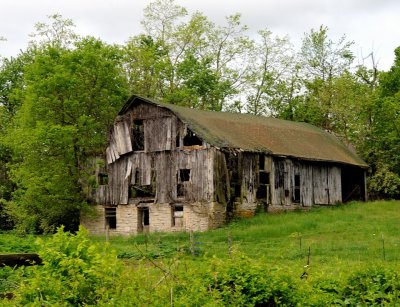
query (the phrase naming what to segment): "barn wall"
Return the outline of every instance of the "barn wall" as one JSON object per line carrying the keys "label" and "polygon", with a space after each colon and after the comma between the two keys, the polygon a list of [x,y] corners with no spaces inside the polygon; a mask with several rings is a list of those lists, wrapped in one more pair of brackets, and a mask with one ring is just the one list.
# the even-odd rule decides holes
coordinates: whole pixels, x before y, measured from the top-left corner
{"label": "barn wall", "polygon": [[[274,162],[272,166],[271,203],[271,209],[285,208],[294,207],[309,207],[315,204],[334,204],[342,201],[341,174],[341,168],[333,164],[291,160],[293,159],[273,158]],[[295,185],[295,175],[299,176],[300,182],[300,197],[299,201],[294,201]]]}
{"label": "barn wall", "polygon": [[[111,131],[109,146],[106,152],[108,182],[99,186],[95,192],[94,200],[99,206],[103,216],[97,220],[89,227],[101,232],[105,229],[104,205],[117,206],[117,229],[109,232],[114,233],[135,233],[141,229],[138,219],[140,214],[137,208],[141,206],[148,206],[150,225],[142,231],[204,230],[219,226],[225,221],[227,173],[224,155],[219,151],[204,144],[187,145],[184,141],[185,134],[190,132],[188,127],[179,120],[171,111],[148,104],[142,102],[122,116],[118,117]],[[173,226],[173,204],[184,205],[184,218],[181,226]],[[144,141],[141,150],[135,147],[135,125],[139,125]],[[137,194],[138,190],[153,191],[144,196]]]}

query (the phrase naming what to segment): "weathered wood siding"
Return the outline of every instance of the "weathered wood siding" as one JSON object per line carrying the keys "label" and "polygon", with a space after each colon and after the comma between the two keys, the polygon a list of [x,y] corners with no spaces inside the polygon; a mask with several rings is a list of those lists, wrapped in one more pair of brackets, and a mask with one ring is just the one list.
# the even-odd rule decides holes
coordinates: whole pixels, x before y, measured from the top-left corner
{"label": "weathered wood siding", "polygon": [[171,150],[175,147],[174,142],[175,142],[176,128],[176,119],[169,117],[164,117],[160,118],[148,119],[144,122],[144,134],[146,142],[145,143],[145,152],[151,152],[162,151],[167,150],[167,151]]}
{"label": "weathered wood siding", "polygon": [[[101,186],[97,189],[95,199],[98,204],[110,204],[114,205],[123,204],[128,204],[129,186],[136,184],[144,186],[151,184],[152,176],[155,171],[156,193],[154,199],[154,203],[166,203],[179,201],[186,202],[202,201],[207,202],[213,200],[213,178],[209,176],[213,173],[210,169],[209,163],[212,154],[207,150],[183,150],[174,153],[168,152],[161,152],[149,154],[144,152],[135,152],[124,156],[108,166],[108,185]],[[190,179],[183,183],[184,187],[185,195],[181,197],[177,197],[177,187],[178,183],[177,178],[181,169],[185,169],[190,170]],[[137,171],[139,175],[139,182],[135,182]]]}
{"label": "weathered wood siding", "polygon": [[214,158],[212,164],[210,164],[210,172],[208,176],[213,179],[214,186],[212,190],[210,190],[210,196],[212,200],[219,203],[226,204],[230,197],[231,197],[230,192],[230,179],[228,174],[227,163],[225,156],[221,151],[217,151],[215,148],[209,151],[212,152]]}
{"label": "weathered wood siding", "polygon": [[[337,166],[325,163],[321,163],[278,158],[273,158],[274,162],[272,166],[271,205],[276,206],[290,206],[296,204],[304,207],[308,207],[314,204],[334,204],[342,201],[341,178],[341,168]],[[294,202],[295,184],[295,175],[299,176],[300,182],[300,198],[299,202]]]}

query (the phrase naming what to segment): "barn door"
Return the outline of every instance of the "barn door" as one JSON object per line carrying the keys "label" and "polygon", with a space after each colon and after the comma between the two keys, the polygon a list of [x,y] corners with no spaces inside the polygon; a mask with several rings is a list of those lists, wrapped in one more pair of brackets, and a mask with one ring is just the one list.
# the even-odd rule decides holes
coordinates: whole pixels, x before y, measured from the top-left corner
{"label": "barn door", "polygon": [[328,180],[328,171],[327,167],[320,166],[316,166],[313,170],[313,181],[314,199],[314,203],[318,205],[330,204],[330,194]]}
{"label": "barn door", "polygon": [[341,169],[336,166],[316,166],[313,170],[313,179],[314,199],[314,203],[323,205],[330,204],[334,204],[342,201],[341,180]]}

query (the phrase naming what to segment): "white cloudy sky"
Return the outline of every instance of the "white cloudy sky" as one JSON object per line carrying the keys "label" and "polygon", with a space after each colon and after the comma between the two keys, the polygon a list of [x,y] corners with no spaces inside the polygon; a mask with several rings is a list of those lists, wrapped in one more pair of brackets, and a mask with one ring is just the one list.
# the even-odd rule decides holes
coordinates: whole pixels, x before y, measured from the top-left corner
{"label": "white cloudy sky", "polygon": [[[249,26],[251,31],[255,32],[260,29],[267,28],[277,35],[288,35],[293,43],[298,47],[305,32],[309,32],[311,28],[317,28],[322,24],[328,26],[330,37],[335,41],[344,34],[351,40],[355,40],[354,51],[356,55],[366,55],[373,50],[379,62],[378,67],[385,70],[389,69],[394,59],[393,54],[394,49],[400,45],[400,0],[395,0],[176,0],[177,4],[184,6],[190,12],[201,11],[213,21],[222,24],[225,16],[238,12],[242,13],[242,21]],[[39,21],[46,21],[48,14],[60,13],[63,17],[72,19],[76,25],[76,31],[83,35],[93,35],[111,43],[123,43],[131,36],[138,34],[141,30],[140,21],[143,15],[143,9],[151,0],[0,0],[0,36],[7,38],[7,42],[0,42],[0,55],[8,57],[18,54],[19,50],[26,48],[29,33],[33,31],[34,24]]]}

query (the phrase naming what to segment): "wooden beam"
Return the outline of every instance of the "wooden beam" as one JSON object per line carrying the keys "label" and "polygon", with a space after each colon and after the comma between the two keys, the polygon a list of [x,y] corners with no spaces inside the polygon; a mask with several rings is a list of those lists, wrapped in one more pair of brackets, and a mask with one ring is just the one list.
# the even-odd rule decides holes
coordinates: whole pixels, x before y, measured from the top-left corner
{"label": "wooden beam", "polygon": [[20,253],[18,254],[0,254],[0,267],[9,266],[13,267],[16,266],[27,266],[38,265],[42,263],[42,259],[40,258],[38,254],[32,253]]}

